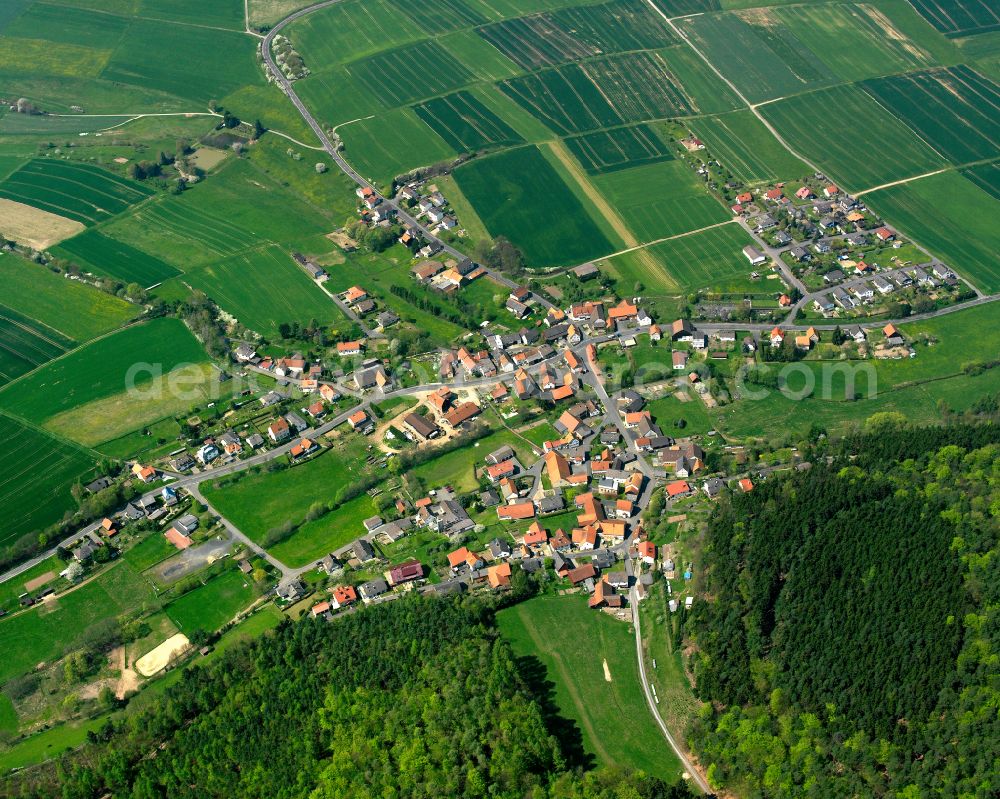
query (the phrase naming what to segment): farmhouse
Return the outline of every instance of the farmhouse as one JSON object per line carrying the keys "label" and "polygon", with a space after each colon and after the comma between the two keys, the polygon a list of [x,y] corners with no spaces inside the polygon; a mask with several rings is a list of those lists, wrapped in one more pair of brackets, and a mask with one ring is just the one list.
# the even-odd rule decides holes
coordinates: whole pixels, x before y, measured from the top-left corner
{"label": "farmhouse", "polygon": [[403,423],[404,430],[408,431],[419,440],[425,441],[437,437],[441,431],[434,423],[425,417],[415,413],[410,413],[403,419]]}

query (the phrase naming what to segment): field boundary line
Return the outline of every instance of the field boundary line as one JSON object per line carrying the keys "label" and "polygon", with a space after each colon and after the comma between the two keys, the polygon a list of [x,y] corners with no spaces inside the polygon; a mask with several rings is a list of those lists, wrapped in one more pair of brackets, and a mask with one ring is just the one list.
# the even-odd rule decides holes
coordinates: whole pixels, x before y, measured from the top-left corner
{"label": "field boundary line", "polygon": [[675,34],[693,50],[705,63],[736,95],[785,149],[792,155],[800,160],[815,172],[824,173],[816,165],[793,149],[782,137],[774,127],[757,109],[746,97],[712,62],[690,39],[682,29],[676,25],[670,17],[651,0],[646,0],[647,4],[671,27]]}
{"label": "field boundary line", "polygon": [[607,260],[660,244],[669,241],[683,238],[735,223],[737,220],[734,218],[693,230],[649,241],[636,246],[621,250],[594,260]]}

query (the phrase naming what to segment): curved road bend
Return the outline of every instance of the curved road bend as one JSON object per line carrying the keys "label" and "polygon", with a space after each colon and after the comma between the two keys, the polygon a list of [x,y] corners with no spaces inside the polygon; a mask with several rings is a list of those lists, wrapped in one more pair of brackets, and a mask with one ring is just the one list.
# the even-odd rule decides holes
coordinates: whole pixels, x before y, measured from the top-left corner
{"label": "curved road bend", "polygon": [[[275,61],[271,51],[271,45],[275,36],[289,24],[313,12],[335,5],[344,0],[328,0],[297,11],[276,24],[260,42],[260,52],[269,72],[317,137],[326,151],[345,175],[360,187],[370,189],[390,207],[396,210],[398,217],[408,225],[420,231],[426,240],[441,247],[444,252],[460,261],[466,258],[465,254],[433,235],[429,229],[398,204],[395,199],[384,196],[366,179],[359,174],[336,148],[322,127],[295,92],[291,81],[286,78]],[[485,270],[493,280],[512,290],[520,285],[503,274],[484,266]],[[548,309],[556,307],[543,297],[533,293],[534,300]]]}

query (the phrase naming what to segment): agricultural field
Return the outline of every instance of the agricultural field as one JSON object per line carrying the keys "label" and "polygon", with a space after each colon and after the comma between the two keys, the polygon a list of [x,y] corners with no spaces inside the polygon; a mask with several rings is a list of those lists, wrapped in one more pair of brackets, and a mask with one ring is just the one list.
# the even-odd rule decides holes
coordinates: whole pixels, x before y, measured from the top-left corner
{"label": "agricultural field", "polygon": [[474,152],[485,148],[519,144],[524,140],[508,125],[482,104],[473,94],[463,91],[431,100],[414,108],[415,113],[457,153]]}
{"label": "agricultural field", "polygon": [[959,66],[952,68],[911,73],[864,82],[864,88],[917,132],[922,138],[954,164],[962,164],[1000,156],[1000,87],[967,67]]}
{"label": "agricultural field", "polygon": [[589,174],[595,175],[673,159],[674,154],[653,127],[646,123],[629,127],[606,130],[567,138],[565,144]]}
{"label": "agricultural field", "polygon": [[306,64],[314,73],[422,38],[418,30],[392,0],[350,0],[310,14],[295,22],[282,32],[302,55]]}
{"label": "agricultural field", "polygon": [[4,36],[19,37],[26,39],[43,40],[60,44],[76,45],[101,50],[113,49],[129,26],[129,20],[125,17],[81,7],[77,8],[35,1],[3,30]]}
{"label": "agricultural field", "polygon": [[[141,449],[147,448],[157,440],[141,434],[148,427],[160,429],[160,425],[169,427],[172,436],[157,436],[166,439],[166,447],[172,448],[171,439],[177,438],[175,417],[230,395],[234,387],[234,382],[219,383],[217,370],[210,363],[179,364],[171,368],[165,368],[164,374],[140,386],[135,392],[126,390],[107,397],[84,403],[56,414],[44,422],[45,428],[53,433],[89,446],[110,444],[117,448],[125,445],[129,433],[136,433],[139,441],[134,443]],[[131,455],[133,451],[127,451],[122,454]]]}
{"label": "agricultural field", "polygon": [[124,211],[152,194],[150,189],[97,167],[81,163],[49,159],[35,159],[27,163],[0,183],[0,197],[23,203],[89,225],[108,219]]}
{"label": "agricultural field", "polygon": [[1000,202],[1000,162],[993,162],[962,170],[962,174],[969,180],[996,199]]}
{"label": "agricultural field", "polygon": [[165,608],[165,612],[178,629],[189,636],[196,630],[214,632],[231,620],[238,612],[250,604],[255,597],[255,593],[242,573],[235,568],[231,568],[214,577],[199,587],[170,602]]}
{"label": "agricultural field", "polygon": [[709,194],[701,181],[684,161],[672,161],[634,168],[594,177],[592,182],[634,233],[638,242],[649,242],[698,229],[728,220],[732,216],[715,197]]}
{"label": "agricultural field", "polygon": [[940,32],[952,37],[972,35],[1000,29],[1000,11],[988,0],[912,0],[913,5],[922,16]]}
{"label": "agricultural field", "polygon": [[6,653],[0,664],[0,682],[5,682],[11,678],[33,669],[38,663],[58,658],[82,641],[89,628],[102,621],[139,608],[153,597],[152,589],[127,563],[119,562],[102,572],[96,577],[50,602],[0,621],[0,649]]}
{"label": "agricultural field", "polygon": [[67,240],[53,250],[54,254],[76,263],[82,270],[112,277],[127,283],[135,283],[147,288],[180,274],[180,270],[151,255],[143,252],[123,242],[107,237],[97,230],[90,230]]}
{"label": "agricultural field", "polygon": [[831,70],[785,26],[775,25],[768,10],[756,10],[748,12],[696,16],[676,22],[714,65],[752,102],[758,102],[832,84],[836,80]]}
{"label": "agricultural field", "polygon": [[80,282],[67,279],[43,267],[13,255],[0,257],[0,282],[3,286],[3,304],[22,314],[26,314],[47,328],[58,332],[61,336],[81,343],[117,328],[142,312],[140,307],[98,290]]}
{"label": "agricultural field", "polygon": [[809,173],[809,168],[784,148],[757,118],[748,109],[726,114],[708,117],[702,117],[690,120],[690,128],[705,144],[709,153],[737,178],[747,183],[762,183],[796,178]]}
{"label": "agricultural field", "polygon": [[343,138],[345,145],[344,152],[358,170],[375,182],[388,187],[394,177],[421,166],[427,166],[452,159],[458,153],[447,144],[445,137],[439,137],[411,108],[399,108],[378,115],[371,119],[361,120],[344,129]]}
{"label": "agricultural field", "polygon": [[366,89],[381,100],[386,107],[395,107],[456,89],[470,82],[473,76],[469,70],[436,41],[430,40],[405,46],[352,63],[351,71]]}
{"label": "agricultural field", "polygon": [[1000,227],[996,224],[1000,216],[1000,200],[996,196],[996,186],[989,192],[956,172],[947,172],[906,184],[881,190],[866,196],[866,201],[887,219],[891,220],[916,241],[943,260],[986,293],[1000,292],[1000,268],[996,256],[1000,249]]}
{"label": "agricultural field", "polygon": [[781,6],[771,11],[746,12],[761,16],[766,24],[780,24],[784,30],[793,31],[798,40],[841,80],[852,81],[932,66],[935,62],[932,54],[909,39],[894,23],[891,9],[884,10],[868,4],[821,3],[817,4]]}
{"label": "agricultural field", "polygon": [[581,263],[610,251],[613,247],[588,216],[581,202],[535,147],[524,147],[470,162],[455,171],[455,178],[462,191],[493,236],[505,235],[522,249],[530,266],[540,267]]}
{"label": "agricultural field", "polygon": [[[710,287],[733,276],[747,274],[751,269],[742,251],[743,247],[752,243],[752,238],[737,224],[723,224],[717,227],[668,240],[637,251],[614,257],[601,263],[601,267],[618,277],[629,291],[634,281],[646,287],[642,293],[652,295],[687,293],[700,288]],[[638,257],[642,252],[652,258],[655,268],[651,268]]]}
{"label": "agricultural field", "polygon": [[241,159],[231,159],[222,165],[212,177],[179,196],[163,196],[101,228],[102,234],[130,244],[186,272],[200,266],[271,243],[297,248],[315,240],[316,234],[340,225],[342,218],[335,225],[315,206],[298,197],[293,191],[263,180],[264,176],[251,162]]}
{"label": "agricultural field", "polygon": [[479,28],[476,32],[525,70],[529,71],[566,62],[619,52],[656,49],[673,43],[677,40],[666,23],[644,0],[616,0],[597,5],[588,5],[518,18]]}
{"label": "agricultural field", "polygon": [[138,16],[221,28],[239,32],[244,31],[244,6],[242,0],[217,0],[207,5],[201,0],[172,0],[168,3],[164,3],[160,0],[140,0]]}
{"label": "agricultural field", "polygon": [[[815,162],[821,163],[829,175],[853,192],[926,173],[945,166],[945,161],[910,129],[863,90],[855,86],[838,86],[783,99],[762,107],[761,112],[793,148]],[[836,109],[840,119],[851,120],[852,129],[864,132],[861,140],[846,134],[842,125],[816,123],[830,115],[830,109]]]}
{"label": "agricultural field", "polygon": [[150,370],[160,370],[165,375],[178,365],[205,362],[207,357],[201,346],[180,320],[164,318],[131,327],[73,351],[56,361],[47,364],[9,388],[0,390],[0,407],[40,425],[57,415],[94,401],[123,394],[130,369],[137,365],[144,366],[135,376],[135,389],[147,387],[154,381]]}
{"label": "agricultural field", "polygon": [[719,0],[653,0],[654,4],[669,17],[675,17],[698,13],[722,10],[722,5]]}
{"label": "agricultural field", "polygon": [[265,26],[272,26],[277,22],[286,17],[293,12],[309,5],[309,0],[247,0],[248,21],[252,27]]}
{"label": "agricultural field", "polygon": [[167,93],[203,107],[212,99],[222,100],[226,95],[246,85],[263,84],[263,75],[255,63],[253,43],[242,33],[184,25],[168,25],[138,18],[131,24],[100,75],[105,80],[137,85],[145,89]]}
{"label": "agricultural field", "polygon": [[680,779],[680,764],[653,721],[640,686],[634,639],[630,625],[588,608],[584,596],[542,596],[516,605],[497,614],[498,625],[502,635],[510,642],[518,659],[519,672],[529,680],[551,684],[554,703],[567,722],[563,725],[564,745],[570,752],[579,747],[602,764],[634,767],[672,783]]}
{"label": "agricultural field", "polygon": [[[185,277],[194,287],[203,291],[224,310],[238,318],[242,324],[266,336],[277,335],[280,323],[296,321],[306,324],[314,319],[323,324],[342,319],[342,315],[337,307],[293,260],[289,254],[274,244],[194,270]],[[275,284],[282,286],[279,292],[274,291]]]}
{"label": "agricultural field", "polygon": [[30,318],[0,304],[0,385],[7,383],[68,351],[75,345],[72,340]]}
{"label": "agricultural field", "polygon": [[82,223],[13,200],[0,198],[0,235],[19,244],[42,251],[61,241],[80,233],[86,229]]}
{"label": "agricultural field", "polygon": [[40,529],[60,520],[65,512],[77,509],[70,493],[71,486],[82,478],[90,476],[95,463],[94,458],[83,450],[53,438],[44,432],[34,429],[4,415],[0,415],[0,500],[4,510],[4,525],[0,535],[0,547],[8,545],[21,536]]}
{"label": "agricultural field", "polygon": [[393,6],[409,16],[413,24],[428,34],[435,35],[482,24],[487,21],[486,16],[462,0],[390,0]]}
{"label": "agricultural field", "polygon": [[622,54],[588,61],[582,64],[572,64],[501,82],[500,88],[526,110],[557,133],[564,135],[637,122],[695,114],[700,110],[672,71],[664,56],[656,51]]}

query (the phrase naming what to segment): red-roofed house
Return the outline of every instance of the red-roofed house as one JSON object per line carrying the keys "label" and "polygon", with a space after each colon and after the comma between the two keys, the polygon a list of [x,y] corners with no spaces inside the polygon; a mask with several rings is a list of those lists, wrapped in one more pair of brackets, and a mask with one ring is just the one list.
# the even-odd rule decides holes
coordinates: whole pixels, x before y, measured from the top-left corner
{"label": "red-roofed house", "polygon": [[685,481],[681,480],[679,481],[675,481],[667,484],[666,489],[670,499],[689,494],[691,490],[689,484]]}
{"label": "red-roofed house", "polygon": [[357,594],[354,586],[339,586],[334,589],[331,604],[334,609],[349,606],[357,601]]}
{"label": "red-roofed house", "polygon": [[498,506],[498,518],[505,520],[521,520],[535,517],[535,505],[531,502],[523,502]]}

